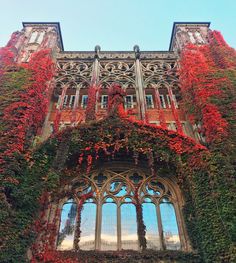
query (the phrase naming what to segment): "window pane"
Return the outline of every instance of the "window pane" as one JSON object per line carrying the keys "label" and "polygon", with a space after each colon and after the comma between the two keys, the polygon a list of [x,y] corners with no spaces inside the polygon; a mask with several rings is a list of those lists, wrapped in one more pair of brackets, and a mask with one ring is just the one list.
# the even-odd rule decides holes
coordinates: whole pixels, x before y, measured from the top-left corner
{"label": "window pane", "polygon": [[44,36],[45,32],[40,32],[38,37],[37,42],[39,44],[41,44],[42,41]]}
{"label": "window pane", "polygon": [[85,203],[81,214],[81,223],[80,228],[81,232],[79,246],[81,250],[94,250],[95,248],[95,235],[96,215],[96,205],[93,203]]}
{"label": "window pane", "polygon": [[121,206],[121,248],[123,249],[127,249],[138,250],[138,243],[137,228],[136,209],[134,205],[132,204],[125,204]]}
{"label": "window pane", "polygon": [[152,95],[146,95],[146,103],[148,110],[150,108],[154,108]]}
{"label": "window pane", "polygon": [[164,200],[160,205],[160,207],[162,223],[163,232],[165,245],[166,245],[166,249],[176,250],[180,249],[180,241],[179,236],[178,229],[175,212],[173,205],[167,200]]}
{"label": "window pane", "polygon": [[59,233],[58,237],[57,248],[60,250],[68,250],[73,249],[74,243],[74,239],[76,220],[76,215],[77,207],[76,203],[73,202],[73,200],[69,200],[68,202],[63,205],[61,213],[61,219]]}
{"label": "window pane", "polygon": [[101,236],[101,250],[117,250],[117,208],[116,204],[112,203],[105,203],[102,207],[102,217]]}
{"label": "window pane", "polygon": [[108,95],[102,95],[101,108],[107,108],[108,106]]}
{"label": "window pane", "polygon": [[143,217],[144,223],[146,227],[146,232],[147,248],[157,250],[161,249],[160,248],[160,239],[158,231],[158,227],[156,210],[156,206],[152,203],[143,203],[142,207],[143,211]]}
{"label": "window pane", "polygon": [[35,31],[33,32],[32,32],[29,42],[30,43],[34,43],[38,34],[39,33]]}

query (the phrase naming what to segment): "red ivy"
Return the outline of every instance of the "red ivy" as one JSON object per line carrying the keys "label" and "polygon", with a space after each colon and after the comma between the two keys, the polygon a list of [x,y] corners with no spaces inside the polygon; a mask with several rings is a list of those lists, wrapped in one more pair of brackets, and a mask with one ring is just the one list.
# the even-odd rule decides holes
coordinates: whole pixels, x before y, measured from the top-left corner
{"label": "red ivy", "polygon": [[[4,64],[2,68],[2,75],[7,74],[10,66],[16,68],[16,70],[24,69],[30,73],[28,81],[18,90],[12,96],[16,99],[12,100],[10,99],[3,110],[2,120],[6,128],[1,131],[0,143],[4,149],[1,153],[0,158],[0,163],[5,164],[4,158],[11,158],[15,152],[24,152],[30,142],[28,139],[32,139],[40,130],[44,121],[49,103],[49,99],[51,92],[50,87],[51,89],[50,82],[55,72],[54,64],[51,58],[50,50],[42,50],[32,55],[29,63],[21,64],[16,66],[12,61],[12,54],[9,48],[3,48],[1,51],[1,56],[3,59]],[[2,77],[0,85],[7,85]],[[4,171],[3,167],[1,171]]]}
{"label": "red ivy", "polygon": [[230,87],[229,80],[225,77],[220,77],[221,70],[225,68],[231,68],[236,66],[236,55],[235,51],[227,45],[219,32],[214,31],[209,34],[210,44],[201,46],[189,45],[183,50],[180,61],[180,67],[179,74],[180,84],[184,107],[189,116],[192,123],[200,123],[202,126],[202,131],[208,143],[211,143],[215,141],[221,141],[228,136],[228,123],[223,116],[224,114],[218,105],[223,95],[223,89]]}

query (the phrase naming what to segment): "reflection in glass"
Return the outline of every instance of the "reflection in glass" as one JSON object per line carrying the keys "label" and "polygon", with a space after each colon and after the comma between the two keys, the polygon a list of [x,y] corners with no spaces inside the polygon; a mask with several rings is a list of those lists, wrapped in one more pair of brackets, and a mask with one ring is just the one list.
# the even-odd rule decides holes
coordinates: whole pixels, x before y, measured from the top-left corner
{"label": "reflection in glass", "polygon": [[74,243],[75,226],[76,222],[76,216],[77,206],[75,202],[71,199],[70,199],[63,205],[61,213],[61,217],[60,226],[57,244],[57,249],[62,250],[68,250],[73,249]]}
{"label": "reflection in glass", "polygon": [[123,182],[117,182],[119,181],[111,183],[110,188],[110,192],[116,196],[119,197],[124,196],[126,193],[127,192],[125,183]]}
{"label": "reflection in glass", "polygon": [[96,212],[96,206],[94,203],[90,202],[87,201],[84,205],[81,214],[81,223],[80,228],[81,232],[80,237],[79,246],[81,250],[94,250],[95,248],[95,232]]}
{"label": "reflection in glass", "polygon": [[180,248],[180,241],[179,236],[178,229],[175,212],[172,202],[171,204],[168,200],[169,199],[164,199],[160,205],[160,207],[162,223],[163,232],[166,249],[175,250],[179,250]]}
{"label": "reflection in glass", "polygon": [[149,203],[143,203],[142,207],[143,209],[143,217],[144,223],[146,227],[146,232],[147,248],[150,249],[159,250],[160,248],[160,239],[158,231],[157,216],[156,211],[156,207],[153,203],[147,202]]}
{"label": "reflection in glass", "polygon": [[112,203],[104,203],[102,207],[102,217],[101,236],[101,250],[117,250],[117,208],[116,204]]}
{"label": "reflection in glass", "polygon": [[121,205],[121,248],[124,249],[138,250],[138,244],[137,227],[136,210],[134,205],[132,204],[125,204]]}

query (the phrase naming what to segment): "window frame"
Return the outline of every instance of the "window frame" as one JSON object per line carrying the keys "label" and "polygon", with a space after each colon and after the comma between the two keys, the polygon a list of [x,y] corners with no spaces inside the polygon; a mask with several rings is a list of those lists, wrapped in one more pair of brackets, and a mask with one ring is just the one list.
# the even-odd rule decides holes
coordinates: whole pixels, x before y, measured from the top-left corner
{"label": "window frame", "polygon": [[[134,95],[126,95],[125,98],[125,109],[133,109],[134,107]],[[131,104],[128,104],[127,99],[127,97],[130,97],[131,98],[130,103]],[[129,107],[127,106],[130,105]]]}
{"label": "window frame", "polygon": [[[107,109],[108,108],[108,99],[108,95],[102,95],[101,98],[101,109]],[[107,100],[106,102],[104,102],[104,98],[106,98]]]}
{"label": "window frame", "polygon": [[[102,210],[103,206],[106,202],[107,198],[112,198],[113,202],[112,203],[116,204],[117,218],[117,249],[113,251],[118,251],[122,249],[121,222],[120,210],[122,205],[125,204],[132,203],[132,205],[135,205],[135,200],[134,195],[131,195],[132,191],[134,194],[134,188],[135,182],[129,182],[127,175],[131,179],[130,174],[125,171],[124,173],[118,173],[114,175],[116,172],[107,171],[103,174],[105,174],[106,179],[105,183],[101,184],[100,189],[100,195],[98,196],[94,193],[98,192],[95,180],[95,175],[98,176],[98,172],[90,177],[84,176],[83,181],[86,177],[87,185],[86,184],[87,189],[91,187],[94,194],[92,198],[96,206],[96,219],[95,238],[94,242],[95,246],[95,250],[101,250],[101,238],[102,216],[103,218]],[[150,198],[155,206],[156,208],[159,240],[161,245],[160,250],[165,250],[165,244],[163,238],[163,230],[159,204],[160,206],[162,198],[169,196],[168,197],[173,207],[175,213],[175,217],[177,224],[179,238],[179,242],[180,250],[183,250],[184,245],[183,236],[183,226],[181,226],[180,215],[180,209],[178,203],[178,199],[175,192],[169,182],[165,181],[165,179],[154,176],[146,175],[148,176],[142,174],[142,182],[139,190],[139,198],[141,205],[145,203],[144,198]],[[160,182],[165,186],[163,192],[161,197],[147,196],[147,194],[142,195],[141,193],[146,186],[148,182],[153,180]],[[127,188],[126,194],[122,196],[116,196],[116,193],[112,195],[112,194],[107,191],[110,186],[112,182],[116,182],[123,181]],[[128,196],[132,202],[126,201],[123,196]],[[79,201],[79,197],[75,197],[77,198],[77,205]],[[138,251],[140,250],[140,246],[138,244]],[[82,191],[82,187],[80,190]]]}
{"label": "window frame", "polygon": [[[154,109],[154,104],[153,95],[151,94],[146,94],[145,96],[147,109]],[[151,99],[151,103],[149,105],[148,101],[148,97],[149,98]]]}
{"label": "window frame", "polygon": [[[81,108],[85,110],[87,108],[88,102],[88,95],[82,95],[81,100]],[[84,98],[87,98],[86,103],[84,103]]]}

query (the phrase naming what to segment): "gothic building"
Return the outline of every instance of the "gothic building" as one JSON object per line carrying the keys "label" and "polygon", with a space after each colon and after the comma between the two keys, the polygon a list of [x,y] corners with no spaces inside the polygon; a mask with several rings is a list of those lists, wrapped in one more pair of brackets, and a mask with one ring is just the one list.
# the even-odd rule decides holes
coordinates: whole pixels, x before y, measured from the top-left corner
{"label": "gothic building", "polygon": [[[64,51],[60,23],[24,22],[22,30],[13,34],[9,44],[16,63],[26,65],[38,51],[49,49],[57,71],[52,81],[47,81],[48,89],[48,102],[44,121],[31,140],[35,153],[42,154],[41,147],[46,147],[42,159],[47,155],[44,168],[40,164],[36,170],[43,174],[42,169],[48,169],[46,174],[39,179],[48,182],[56,176],[57,186],[47,191],[47,201],[35,217],[44,220],[35,238],[33,247],[27,243],[27,259],[35,262],[94,262],[231,262],[233,251],[230,241],[226,238],[227,226],[221,225],[220,217],[225,215],[215,211],[216,207],[221,211],[223,203],[214,204],[214,196],[220,188],[209,179],[214,172],[202,172],[207,165],[196,168],[194,158],[201,158],[205,161],[209,157],[203,157],[209,146],[206,133],[202,132],[202,122],[193,122],[190,117],[191,113],[184,108],[183,97],[189,96],[180,88],[180,58],[186,45],[191,44],[197,47],[209,45],[210,23],[206,22],[193,23],[178,22],[174,23],[168,51],[143,51],[136,44],[131,51],[103,51],[101,46],[96,46],[94,51]],[[208,195],[203,188],[213,186],[212,195],[205,202],[208,206],[201,209],[200,198]],[[198,188],[198,179],[206,177],[205,185]],[[208,216],[214,218],[212,225],[208,222]],[[116,114],[120,105],[124,112]],[[218,247],[218,242],[222,242],[226,246]],[[44,243],[50,252],[46,255]],[[51,158],[47,151],[52,151]],[[45,230],[46,225],[52,227]],[[9,260],[3,262],[18,262]]]}

